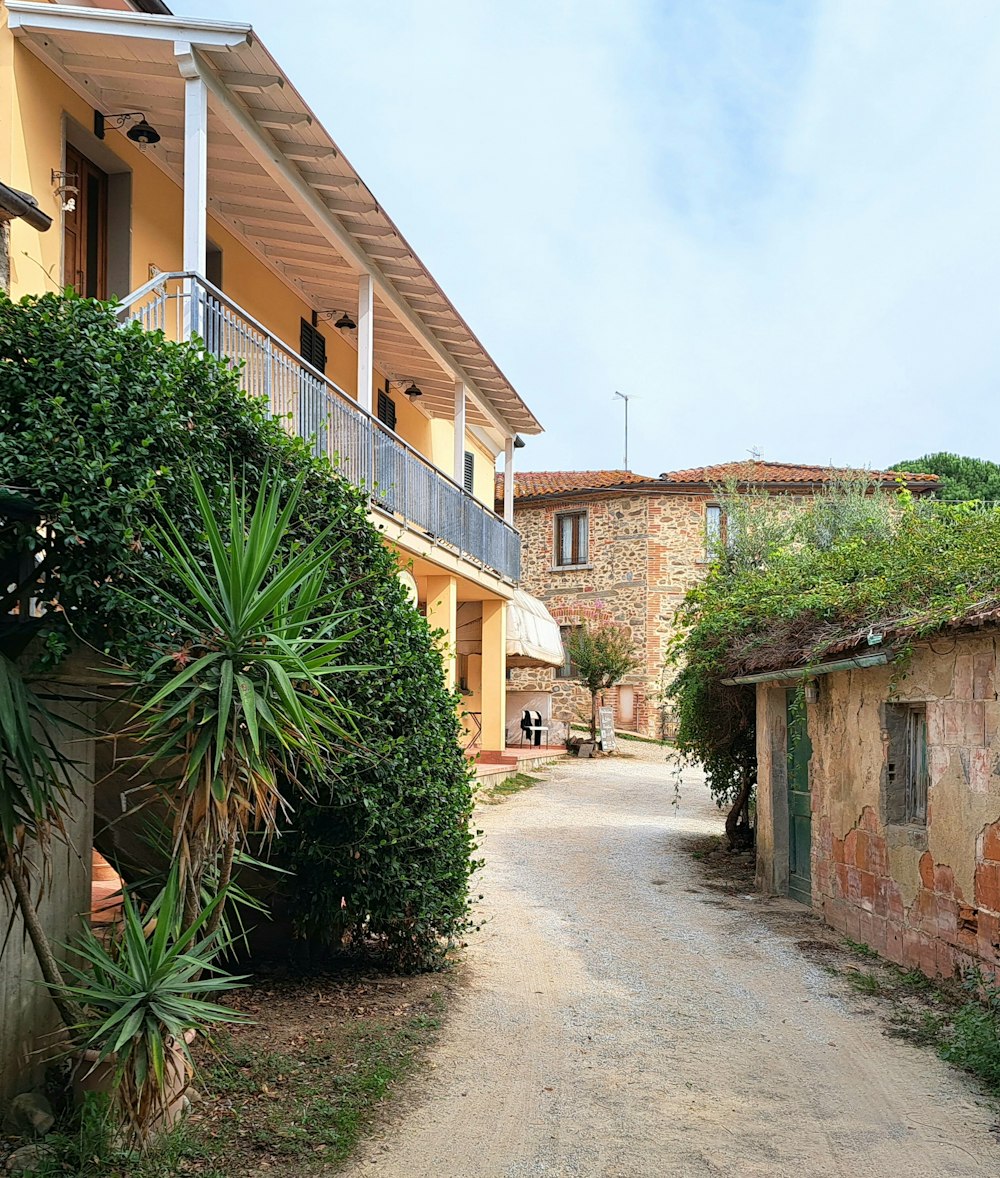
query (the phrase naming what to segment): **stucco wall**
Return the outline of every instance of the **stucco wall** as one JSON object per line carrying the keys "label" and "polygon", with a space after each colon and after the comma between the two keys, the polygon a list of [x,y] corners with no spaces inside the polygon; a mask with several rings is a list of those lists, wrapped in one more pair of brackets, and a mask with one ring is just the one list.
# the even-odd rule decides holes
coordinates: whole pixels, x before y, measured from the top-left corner
{"label": "stucco wall", "polygon": [[[130,177],[131,195],[129,224],[112,226],[112,232],[127,237],[129,288],[110,292],[123,297],[149,280],[152,266],[163,272],[182,268],[183,192],[154,162],[155,150],[143,153],[121,133],[111,130],[101,144],[92,136],[93,108],[42,63],[7,28],[6,11],[0,8],[0,177],[6,183],[35,195],[43,211],[54,217],[52,227],[44,234],[18,219],[10,228],[9,285],[12,297],[60,289],[71,277],[63,273],[63,214],[50,173],[64,169],[67,125],[78,148],[106,170]],[[248,243],[209,211],[207,235],[222,250],[223,288],[232,299],[297,351],[301,320],[322,309],[265,265]],[[448,420],[436,431],[431,420],[394,385],[390,391],[397,408],[397,434],[449,474],[453,465],[453,424]],[[327,376],[349,395],[357,396],[357,351],[350,339],[335,328],[329,315],[317,324],[327,344]],[[465,446],[476,453],[475,495],[492,508],[494,457],[469,431]],[[373,372],[373,404],[388,375],[375,366]],[[156,123],[157,113],[151,108],[150,119]]]}
{"label": "stucco wall", "polygon": [[[811,761],[813,903],[834,926],[899,963],[948,976],[958,967],[976,962],[995,972],[1000,964],[1000,716],[996,635],[990,634],[942,638],[918,647],[903,671],[890,667],[842,672],[820,678],[819,702],[807,706],[808,729],[814,752]],[[929,778],[927,827],[887,822],[884,776],[889,736],[883,728],[882,704],[905,701],[926,703]],[[783,688],[758,688],[758,754],[763,812],[787,813],[784,777],[773,753],[784,710],[775,704]],[[788,847],[766,830],[758,850],[760,880],[774,891]]]}

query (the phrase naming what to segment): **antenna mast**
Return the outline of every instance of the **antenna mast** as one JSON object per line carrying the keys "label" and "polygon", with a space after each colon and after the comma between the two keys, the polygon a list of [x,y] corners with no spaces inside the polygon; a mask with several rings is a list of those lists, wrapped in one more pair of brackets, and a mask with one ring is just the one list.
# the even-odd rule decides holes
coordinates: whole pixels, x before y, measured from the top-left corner
{"label": "antenna mast", "polygon": [[628,452],[628,407],[631,397],[616,390],[614,396],[623,400],[624,404],[624,441],[625,445],[624,464],[624,470],[629,471]]}

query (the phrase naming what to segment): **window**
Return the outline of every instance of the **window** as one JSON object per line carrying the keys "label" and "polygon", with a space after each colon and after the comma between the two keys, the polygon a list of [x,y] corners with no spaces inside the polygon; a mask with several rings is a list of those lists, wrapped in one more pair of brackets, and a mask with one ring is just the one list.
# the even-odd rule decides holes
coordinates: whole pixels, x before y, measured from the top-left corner
{"label": "window", "polygon": [[710,562],[723,550],[731,552],[738,535],[738,522],[726,513],[720,505],[708,504],[705,509],[705,530],[706,542],[704,559]]}
{"label": "window", "polygon": [[885,704],[885,726],[888,733],[888,752],[884,775],[886,819],[888,823],[901,824],[926,825],[929,777],[927,747],[926,705],[922,704]]}
{"label": "window", "polygon": [[558,513],[555,518],[555,565],[560,566],[577,566],[587,564],[589,559],[588,530],[588,517],[586,512]]}
{"label": "window", "polygon": [[325,373],[326,363],[326,342],[324,337],[317,327],[303,318],[300,322],[300,354],[303,360],[321,373]]}
{"label": "window", "polygon": [[388,394],[380,390],[377,397],[377,416],[379,420],[391,430],[395,430],[396,426],[396,407],[394,402]]}
{"label": "window", "polygon": [[566,646],[567,640],[579,627],[571,625],[561,625],[560,630],[560,635],[563,643],[564,661],[562,665],[556,668],[555,678],[560,679],[573,679],[577,677],[578,669],[571,659]]}
{"label": "window", "polygon": [[464,489],[471,495],[474,489],[474,474],[475,466],[473,453],[466,451],[464,454],[464,464],[463,481]]}

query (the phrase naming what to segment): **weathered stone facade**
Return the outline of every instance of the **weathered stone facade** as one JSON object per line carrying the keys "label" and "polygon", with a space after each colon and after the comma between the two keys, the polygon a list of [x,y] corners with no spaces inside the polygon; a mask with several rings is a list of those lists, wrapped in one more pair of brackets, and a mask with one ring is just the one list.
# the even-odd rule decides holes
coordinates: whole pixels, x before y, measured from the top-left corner
{"label": "weathered stone facade", "polygon": [[[630,628],[643,663],[640,668],[607,694],[603,702],[615,709],[617,727],[651,737],[670,738],[671,730],[663,693],[671,675],[664,666],[676,612],[687,590],[706,574],[706,509],[719,503],[717,488],[731,482],[740,489],[779,495],[791,506],[822,490],[834,479],[863,476],[892,494],[897,491],[897,473],[842,471],[756,460],[668,473],[654,479],[624,471],[526,472],[515,477],[514,521],[522,536],[522,586],[542,600],[559,623],[571,626],[601,601],[617,622]],[[552,718],[564,722],[577,722],[589,716],[589,694],[576,683],[551,671],[515,670],[509,680],[509,690],[552,690]],[[586,511],[589,531],[589,559],[581,565],[560,568],[556,562],[556,518],[560,513]],[[909,490],[918,495],[934,490],[935,476],[907,475]],[[497,507],[502,509],[503,479],[497,481]]]}
{"label": "weathered stone facade", "polygon": [[[542,599],[559,624],[571,625],[580,620],[581,613],[602,602],[617,622],[629,627],[643,661],[641,668],[606,693],[605,704],[615,708],[617,726],[654,738],[666,734],[663,707],[664,664],[674,613],[684,594],[705,570],[705,505],[714,500],[710,494],[680,494],[636,489],[618,492],[598,492],[543,502],[515,502],[515,523],[522,535],[522,583],[527,590]],[[589,714],[589,695],[580,685],[549,670],[513,670],[510,681],[511,689],[540,688],[553,690],[553,719],[576,722]],[[589,534],[589,560],[585,566],[561,568],[555,564],[555,516],[566,511],[587,511]],[[622,689],[632,692],[631,716]]]}
{"label": "weathered stone facade", "polygon": [[[832,926],[901,965],[944,977],[973,964],[1000,977],[1000,702],[998,698],[998,631],[942,639],[917,647],[902,677],[892,666],[841,671],[819,678],[818,701],[805,706],[812,751],[808,772],[812,811],[812,903]],[[784,687],[759,685],[758,690],[758,882],[766,891],[784,893],[788,877],[788,818]],[[887,701],[925,705],[928,778],[926,823],[895,822],[887,804],[890,737],[885,726]]]}

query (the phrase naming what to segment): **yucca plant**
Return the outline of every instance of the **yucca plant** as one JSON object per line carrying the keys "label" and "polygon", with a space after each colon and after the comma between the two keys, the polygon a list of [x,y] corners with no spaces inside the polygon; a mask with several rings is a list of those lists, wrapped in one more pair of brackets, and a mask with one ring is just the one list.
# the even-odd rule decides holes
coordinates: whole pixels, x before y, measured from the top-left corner
{"label": "yucca plant", "polygon": [[[172,816],[173,856],[179,865],[186,923],[192,924],[201,909],[204,878],[218,864],[216,885],[223,896],[231,880],[234,855],[250,827],[260,828],[265,839],[276,833],[280,814],[289,804],[278,789],[280,780],[296,780],[300,763],[316,766],[338,742],[351,739],[355,720],[332,691],[331,677],[368,669],[343,663],[342,650],[354,635],[355,612],[342,606],[346,588],[332,570],[341,545],[329,527],[298,548],[290,542],[304,478],[290,485],[266,470],[256,497],[250,503],[230,477],[225,524],[221,523],[197,474],[192,480],[209,558],[204,566],[181,531],[165,515],[151,537],[160,554],[163,575],[152,588],[155,608],[173,625],[174,645],[160,652],[146,672],[137,672],[134,699],[139,705],[133,733],[142,745],[142,759],[174,770],[157,781]],[[215,906],[210,928],[217,928],[224,910]]]}
{"label": "yucca plant", "polygon": [[110,1108],[127,1145],[142,1148],[159,1129],[168,1127],[193,1068],[187,1032],[206,1032],[214,1023],[247,1021],[247,1016],[211,1000],[239,986],[244,978],[223,973],[213,962],[226,946],[221,929],[208,929],[224,898],[221,893],[206,905],[193,923],[184,927],[179,917],[183,906],[178,868],[171,869],[165,886],[142,915],[128,888],[124,889],[121,926],[110,934],[96,932],[88,925],[70,948],[81,965],[71,960],[62,968],[70,982],[61,986],[59,996],[73,1003],[80,1013],[71,1031],[83,1055],[77,1066],[82,1079],[101,1072],[110,1091]]}
{"label": "yucca plant", "polygon": [[37,900],[46,886],[51,838],[65,835],[64,818],[71,797],[70,764],[58,745],[55,735],[56,724],[69,724],[53,715],[46,702],[30,688],[17,664],[0,654],[0,889],[20,912],[45,981],[54,988],[52,992],[63,1021],[71,1024],[78,1014],[73,1005],[59,990],[63,976],[37,911]]}

